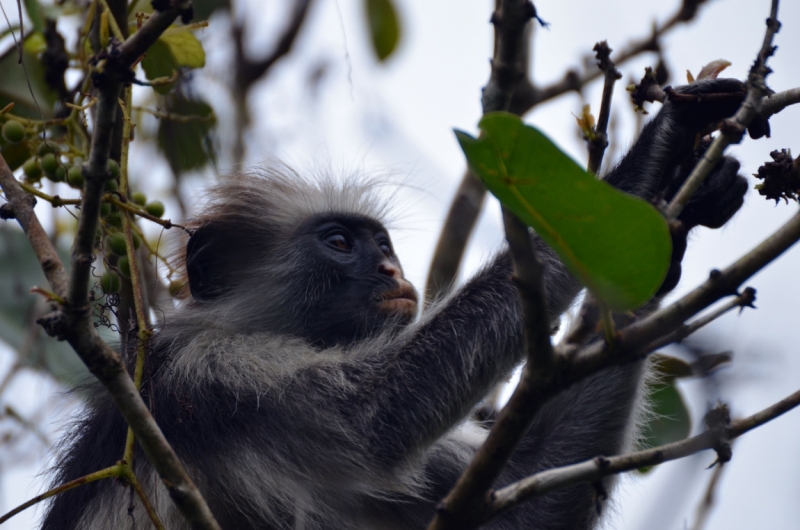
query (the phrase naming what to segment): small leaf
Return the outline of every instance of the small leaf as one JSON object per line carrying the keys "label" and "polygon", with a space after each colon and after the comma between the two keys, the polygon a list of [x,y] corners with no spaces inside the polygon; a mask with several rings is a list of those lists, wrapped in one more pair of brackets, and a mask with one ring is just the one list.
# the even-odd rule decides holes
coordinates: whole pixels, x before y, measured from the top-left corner
{"label": "small leaf", "polygon": [[24,43],[23,46],[24,51],[33,55],[36,55],[45,51],[47,44],[44,35],[40,32],[36,31],[36,32],[31,33]]}
{"label": "small leaf", "polygon": [[401,31],[399,19],[397,12],[391,0],[365,0],[365,8],[374,50],[380,62],[385,61],[395,50],[400,38]]}
{"label": "small leaf", "polygon": [[719,59],[710,62],[701,68],[696,80],[700,80],[708,78],[712,79],[716,79],[720,73],[732,64],[731,62],[724,59]]}
{"label": "small leaf", "polygon": [[602,181],[596,179],[573,161],[548,138],[535,128],[524,125],[519,118],[507,113],[489,113],[481,121],[482,136],[477,140],[463,132],[455,131],[472,169],[478,174],[488,189],[509,209],[538,233],[559,255],[572,274],[613,310],[622,311],[636,308],[651,298],[660,286],[669,267],[671,255],[671,239],[668,227],[662,216],[648,203],[619,191]]}
{"label": "small leaf", "polygon": [[683,378],[695,375],[692,366],[681,359],[659,353],[651,356],[655,372],[657,372],[659,379],[671,382],[677,378]]}
{"label": "small leaf", "polygon": [[[173,73],[182,67],[199,68],[205,66],[205,53],[201,43],[191,32],[185,30],[169,31],[161,36],[148,50],[142,62],[142,66],[148,80],[171,77]],[[175,83],[153,87],[159,94],[167,94]]]}
{"label": "small leaf", "polygon": [[[169,47],[160,38],[150,47],[141,63],[143,69],[148,80],[152,80],[167,77],[171,77],[177,68],[177,64],[171,53]],[[153,89],[160,94],[167,94],[175,83],[166,85],[153,86]]]}
{"label": "small leaf", "polygon": [[[662,445],[682,440],[688,437],[691,431],[691,420],[688,410],[674,380],[667,384],[657,384],[650,397],[652,415],[643,427],[642,432],[642,445],[639,449],[643,450]],[[644,474],[652,468],[648,467],[638,470]]]}
{"label": "small leaf", "polygon": [[173,30],[168,30],[158,39],[167,45],[178,67],[201,68],[205,66],[205,52],[200,41],[190,31],[184,30],[177,29]]}

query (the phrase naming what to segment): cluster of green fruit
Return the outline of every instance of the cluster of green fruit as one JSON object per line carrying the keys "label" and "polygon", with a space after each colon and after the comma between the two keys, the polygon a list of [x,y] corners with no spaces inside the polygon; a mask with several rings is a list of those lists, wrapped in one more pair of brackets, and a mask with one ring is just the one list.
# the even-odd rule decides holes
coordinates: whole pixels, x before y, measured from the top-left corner
{"label": "cluster of green fruit", "polygon": [[22,166],[26,181],[31,184],[39,182],[43,176],[54,182],[66,182],[72,187],[78,189],[82,189],[84,182],[84,177],[80,165],[76,165],[66,164],[62,162],[57,150],[54,146],[43,143],[39,146],[38,152],[38,156],[30,158]]}
{"label": "cluster of green fruit", "polygon": [[[105,239],[106,249],[112,254],[118,257],[116,266],[118,273],[110,270],[104,273],[101,277],[100,284],[102,289],[105,294],[110,294],[119,292],[121,285],[120,274],[126,278],[130,278],[131,274],[129,258],[127,256],[127,247],[125,238],[123,232],[115,232],[108,235]],[[141,244],[141,240],[137,234],[133,232],[132,236],[134,248],[138,248]]]}
{"label": "cluster of green fruit", "polygon": [[[101,206],[101,217],[103,221],[103,230],[109,234],[104,238],[104,248],[113,255],[118,257],[116,267],[120,274],[126,278],[130,278],[130,263],[127,254],[127,246],[125,237],[122,231],[122,214],[114,205],[104,202]],[[150,215],[161,217],[164,213],[164,205],[159,201],[148,202],[145,194],[141,192],[134,192],[131,196],[131,200],[137,205],[143,207]],[[104,293],[109,294],[118,292],[122,282],[117,272],[108,271],[102,275],[100,283]],[[139,248],[142,241],[138,233],[132,232],[132,242],[135,250]],[[116,181],[108,181],[112,188],[116,185]]]}

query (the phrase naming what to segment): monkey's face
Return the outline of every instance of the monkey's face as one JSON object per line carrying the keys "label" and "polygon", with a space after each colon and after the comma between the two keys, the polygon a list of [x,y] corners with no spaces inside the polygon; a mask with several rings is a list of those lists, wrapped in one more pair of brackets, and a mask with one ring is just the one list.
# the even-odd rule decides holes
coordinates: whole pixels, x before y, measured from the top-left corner
{"label": "monkey's face", "polygon": [[303,337],[326,346],[351,343],[390,327],[400,327],[409,324],[417,315],[418,297],[413,285],[406,280],[386,229],[374,219],[355,215],[330,214],[311,219],[300,228],[297,240],[307,263],[296,286],[302,309],[297,330]]}

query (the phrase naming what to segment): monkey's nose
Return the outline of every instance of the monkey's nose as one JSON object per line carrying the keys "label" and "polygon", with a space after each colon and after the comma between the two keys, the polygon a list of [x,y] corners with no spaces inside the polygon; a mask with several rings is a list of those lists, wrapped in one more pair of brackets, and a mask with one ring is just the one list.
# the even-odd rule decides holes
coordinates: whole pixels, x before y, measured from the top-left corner
{"label": "monkey's nose", "polygon": [[379,273],[393,278],[398,279],[403,277],[401,269],[395,264],[388,260],[384,260],[379,264],[378,271]]}

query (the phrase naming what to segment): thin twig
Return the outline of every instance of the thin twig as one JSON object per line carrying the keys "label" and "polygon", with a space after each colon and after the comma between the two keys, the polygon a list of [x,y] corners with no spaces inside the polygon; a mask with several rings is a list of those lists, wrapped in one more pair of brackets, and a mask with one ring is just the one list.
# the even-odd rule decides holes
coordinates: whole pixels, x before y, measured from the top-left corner
{"label": "thin twig", "polygon": [[31,499],[0,517],[0,525],[14,516],[28,508],[56,495],[94,481],[121,476],[121,465],[114,465],[63,484]]}
{"label": "thin twig", "polygon": [[590,173],[597,174],[601,166],[605,151],[609,143],[607,131],[610,115],[614,84],[622,77],[610,57],[611,49],[605,40],[595,45],[596,61],[599,68],[604,74],[604,84],[600,109],[598,116],[597,124],[594,128],[592,137],[588,139],[589,160],[587,168]]}
{"label": "thin twig", "polygon": [[726,468],[726,464],[719,464],[714,469],[701,503],[698,506],[695,521],[692,530],[703,530],[707,520],[715,501],[715,495],[717,486],[720,482],[720,478],[723,472]]}
{"label": "thin twig", "polygon": [[783,400],[747,418],[733,422],[726,428],[709,430],[697,436],[647,450],[614,457],[597,457],[591,460],[572,465],[541,472],[503,488],[495,492],[491,515],[493,517],[510,509],[527,500],[555,490],[583,483],[593,483],[607,476],[654,465],[688,456],[707,449],[716,449],[720,446],[765,423],[774,419],[800,405],[800,390]]}
{"label": "thin twig", "polygon": [[742,294],[730,300],[715,310],[703,316],[688,324],[683,325],[673,332],[660,338],[645,348],[649,353],[670,344],[680,342],[700,329],[717,319],[731,310],[737,308],[752,307],[755,300],[755,288],[747,287]]}

